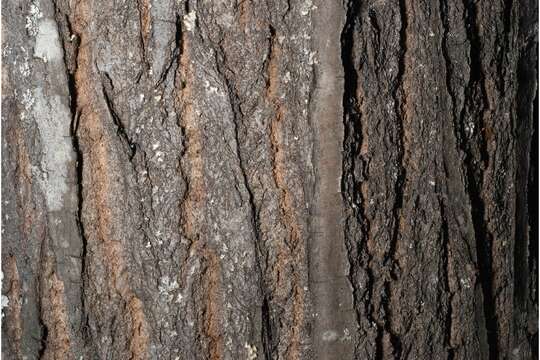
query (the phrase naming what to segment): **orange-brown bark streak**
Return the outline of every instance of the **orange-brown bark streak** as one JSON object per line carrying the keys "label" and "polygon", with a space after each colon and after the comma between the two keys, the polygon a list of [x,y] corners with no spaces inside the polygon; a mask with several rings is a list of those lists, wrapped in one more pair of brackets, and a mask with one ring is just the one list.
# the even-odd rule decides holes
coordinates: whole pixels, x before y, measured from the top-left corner
{"label": "orange-brown bark streak", "polygon": [[[281,48],[273,35],[268,66],[268,84],[266,94],[267,101],[273,106],[275,113],[270,125],[270,140],[273,158],[273,176],[276,186],[281,194],[279,202],[282,221],[288,233],[288,238],[284,243],[279,245],[274,277],[277,289],[288,289],[280,284],[292,276],[293,286],[292,290],[293,298],[291,313],[293,320],[292,334],[287,349],[287,359],[300,359],[300,340],[304,317],[305,294],[299,277],[295,270],[282,274],[288,268],[294,268],[294,264],[300,264],[304,262],[304,253],[301,249],[301,231],[294,203],[294,198],[289,186],[287,176],[287,159],[286,148],[283,143],[284,134],[283,127],[283,122],[286,118],[287,111],[279,96],[279,61],[281,53]],[[284,298],[291,295],[287,294],[279,294]]]}
{"label": "orange-brown bark streak", "polygon": [[[190,242],[188,257],[201,257],[205,267],[202,272],[199,285],[204,289],[203,319],[200,329],[208,341],[209,358],[213,360],[223,359],[223,339],[221,330],[222,316],[220,309],[222,302],[220,295],[221,274],[219,260],[214,251],[210,249],[201,237],[202,232],[205,195],[204,170],[204,165],[201,130],[198,125],[196,114],[193,107],[193,69],[191,63],[190,37],[184,32],[182,36],[182,49],[176,82],[179,89],[176,100],[177,104],[180,109],[180,126],[184,129],[185,143],[185,164],[184,171],[188,187],[186,195],[180,206],[181,224],[184,235]],[[183,277],[187,276],[187,272],[183,270]]]}
{"label": "orange-brown bark streak", "polygon": [[83,177],[87,194],[93,194],[85,197],[84,201],[88,203],[83,210],[93,214],[97,221],[85,227],[86,237],[90,240],[96,241],[102,255],[102,264],[110,275],[107,280],[109,295],[118,296],[126,304],[131,322],[129,326],[132,335],[128,347],[131,353],[131,359],[148,359],[147,349],[148,345],[148,331],[142,304],[130,287],[123,256],[123,249],[121,241],[112,237],[114,220],[121,215],[114,209],[110,199],[114,190],[113,185],[114,181],[111,177],[112,169],[116,166],[111,155],[111,140],[104,124],[108,119],[109,115],[105,107],[104,101],[97,90],[100,85],[95,79],[100,79],[94,67],[93,52],[91,36],[91,25],[93,20],[91,16],[91,2],[80,2],[77,6],[75,12],[74,30],[79,34],[81,42],[77,59],[77,70],[75,76],[75,83],[77,90],[77,109],[80,115],[78,134],[82,145],[85,169]]}

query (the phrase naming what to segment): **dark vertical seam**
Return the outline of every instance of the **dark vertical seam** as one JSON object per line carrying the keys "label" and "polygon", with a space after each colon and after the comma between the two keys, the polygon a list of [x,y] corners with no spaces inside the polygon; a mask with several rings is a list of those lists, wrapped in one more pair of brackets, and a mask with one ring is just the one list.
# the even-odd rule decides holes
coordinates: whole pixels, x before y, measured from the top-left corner
{"label": "dark vertical seam", "polygon": [[445,318],[445,338],[447,349],[447,360],[453,360],[455,357],[455,351],[452,347],[451,343],[453,323],[453,313],[452,300],[454,295],[451,291],[450,286],[449,270],[450,241],[446,208],[442,199],[440,199],[440,212],[442,221],[441,228],[442,243],[444,247],[443,252],[443,261],[445,268],[445,290],[449,297],[447,303],[448,309]]}
{"label": "dark vertical seam", "polygon": [[[453,360],[455,356],[455,351],[452,347],[451,341],[453,324],[453,307],[452,302],[454,295],[451,291],[450,286],[450,276],[449,272],[450,262],[450,242],[447,216],[444,203],[441,199],[442,237],[444,249],[444,257],[443,261],[446,281],[445,280],[446,291],[448,295],[448,307],[446,317],[446,339],[448,350],[448,360]],[[452,89],[451,81],[453,69],[450,57],[448,51],[448,42],[447,44],[449,30],[448,7],[448,0],[440,0],[440,16],[443,32],[441,43],[441,47],[445,65],[445,81],[447,93],[450,96],[452,109],[451,113],[452,123],[452,128],[455,136],[456,126],[455,105],[456,107],[455,95]],[[448,171],[445,163],[445,172],[448,173]],[[443,146],[447,146],[446,145],[443,139]],[[453,151],[453,148],[447,151]],[[446,192],[448,191],[448,187],[446,187]]]}
{"label": "dark vertical seam", "polygon": [[[466,150],[467,179],[468,191],[471,204],[471,212],[476,241],[479,276],[484,300],[483,304],[488,348],[488,359],[493,360],[498,360],[497,339],[497,319],[492,286],[492,255],[491,251],[492,243],[492,236],[489,232],[485,223],[485,203],[481,193],[485,169],[489,162],[489,155],[487,149],[487,140],[485,135],[481,135],[480,153],[482,162],[481,167],[482,174],[478,178],[475,174],[476,165],[472,154],[470,150]],[[465,17],[467,37],[470,44],[470,53],[471,69],[469,82],[465,94],[466,103],[461,114],[461,127],[463,142],[467,137],[464,128],[465,109],[476,105],[472,97],[476,86],[480,87],[482,102],[478,111],[474,112],[479,118],[482,128],[484,124],[485,108],[488,103],[486,91],[485,78],[481,61],[482,49],[477,21],[477,10],[475,0],[465,0]]]}
{"label": "dark vertical seam", "polygon": [[[539,141],[537,120],[539,115],[538,102],[538,85],[537,87],[534,102],[533,118],[532,125],[532,142],[529,157],[531,169],[529,174],[528,191],[528,206],[529,214],[535,214],[529,218],[529,256],[528,263],[532,278],[529,282],[529,313],[534,317],[538,312],[538,250],[539,246],[538,241],[538,177],[538,149]],[[539,359],[538,348],[538,332],[529,333],[529,341],[532,351],[532,359]],[[536,44],[535,49],[536,54],[538,54],[538,44]]]}
{"label": "dark vertical seam", "polygon": [[62,15],[66,22],[67,30],[75,36],[72,40],[72,55],[74,63],[72,69],[68,64],[66,43],[64,36],[59,36],[62,48],[64,65],[66,71],[69,99],[69,106],[71,118],[69,129],[69,134],[76,159],[75,163],[77,190],[77,211],[75,219],[78,231],[82,244],[80,257],[81,261],[81,270],[80,268],[81,284],[80,298],[81,306],[81,331],[83,343],[88,344],[89,329],[88,318],[84,293],[86,288],[85,270],[86,268],[88,242],[82,219],[83,213],[83,153],[79,143],[78,128],[80,117],[77,101],[77,89],[75,75],[78,68],[78,56],[80,44],[80,35],[73,32],[71,23],[68,15],[62,12],[58,6],[57,1],[52,1],[56,23]]}
{"label": "dark vertical seam", "polygon": [[39,343],[40,341],[40,347],[38,350],[38,359],[43,359],[48,347],[49,328],[48,327],[44,320],[43,313],[43,299],[45,295],[44,286],[44,281],[43,277],[44,275],[45,265],[48,249],[49,236],[47,227],[45,225],[42,232],[41,241],[39,248],[39,272],[37,275],[37,298],[36,302],[38,313],[38,318],[40,334]]}
{"label": "dark vertical seam", "polygon": [[529,243],[533,238],[528,238],[529,233],[527,229],[530,219],[530,213],[527,208],[527,202],[536,201],[529,196],[530,189],[529,182],[531,167],[535,165],[530,161],[536,150],[530,148],[533,136],[531,136],[536,118],[532,118],[534,109],[531,101],[534,97],[535,85],[531,86],[531,82],[535,82],[537,77],[533,61],[528,60],[535,49],[528,46],[523,48],[518,58],[516,79],[517,83],[516,101],[517,107],[517,118],[521,121],[514,121],[515,135],[517,140],[516,149],[515,196],[515,214],[516,218],[514,250],[514,296],[520,311],[524,311],[526,306],[529,271]]}
{"label": "dark vertical seam", "polygon": [[[393,219],[393,230],[389,250],[385,262],[390,261],[391,271],[392,278],[397,279],[395,255],[400,235],[400,218],[404,202],[405,191],[407,180],[407,173],[405,151],[405,115],[406,100],[403,87],[406,68],[407,40],[408,35],[407,32],[409,26],[407,8],[407,0],[399,0],[399,13],[401,25],[399,31],[399,47],[398,70],[392,91],[392,96],[394,100],[394,111],[396,116],[397,134],[396,146],[398,147],[397,160],[399,167],[394,189],[395,199],[392,209]],[[397,358],[401,358],[403,351],[403,345],[398,336],[391,331],[390,325],[386,323],[386,327]],[[384,285],[386,293],[390,298],[390,279],[386,279]],[[385,306],[385,312],[388,312],[388,306]]]}
{"label": "dark vertical seam", "polygon": [[398,69],[392,93],[394,99],[395,113],[398,118],[397,124],[398,140],[396,143],[399,147],[397,160],[400,166],[395,184],[394,192],[396,196],[395,202],[392,210],[393,214],[394,224],[392,239],[389,252],[389,258],[393,259],[396,249],[399,233],[399,216],[403,206],[403,201],[407,174],[405,160],[405,136],[404,132],[405,120],[405,115],[404,106],[406,105],[403,90],[403,85],[405,70],[405,61],[407,49],[407,31],[408,25],[406,0],[399,0],[399,8],[401,23],[401,27],[399,33],[399,45],[400,51],[398,63]]}
{"label": "dark vertical seam", "polygon": [[[357,191],[358,182],[364,180],[365,169],[362,169],[361,179],[356,179],[354,174],[355,164],[358,159],[364,165],[363,158],[357,159],[356,156],[361,145],[363,131],[361,117],[358,108],[356,93],[358,86],[358,75],[354,62],[354,30],[358,20],[361,2],[348,0],[346,4],[345,22],[340,36],[341,48],[341,57],[344,79],[343,97],[342,101],[344,133],[342,146],[343,150],[341,185],[343,201],[348,209],[346,216],[344,229],[343,229],[349,269],[347,276],[352,288],[353,304],[357,325],[362,316],[360,309],[360,289],[357,281],[359,262],[359,245],[355,235],[350,233],[356,218],[359,224],[361,235],[360,241],[366,243],[369,232],[369,223],[365,211],[365,200],[361,191]],[[366,270],[368,277],[366,306],[372,307],[373,275],[368,262]],[[375,358],[379,358],[382,353],[379,345],[380,341],[377,342]],[[356,356],[358,356],[359,342],[357,341],[354,345]],[[374,323],[373,314],[368,310],[368,315],[370,322]],[[355,203],[360,204],[357,208]]]}
{"label": "dark vertical seam", "polygon": [[177,71],[180,63],[180,58],[182,50],[183,38],[182,24],[180,15],[177,12],[175,20],[175,34],[174,47],[170,54],[170,58],[167,65],[166,65],[154,87],[157,88],[166,80],[169,73],[175,63]]}

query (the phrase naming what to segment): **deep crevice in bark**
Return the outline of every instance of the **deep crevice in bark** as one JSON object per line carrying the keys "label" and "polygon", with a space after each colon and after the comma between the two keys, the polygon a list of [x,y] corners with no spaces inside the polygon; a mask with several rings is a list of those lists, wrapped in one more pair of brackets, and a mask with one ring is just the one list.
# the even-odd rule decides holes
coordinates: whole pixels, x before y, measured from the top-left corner
{"label": "deep crevice in bark", "polygon": [[515,121],[516,133],[520,138],[525,138],[532,132],[531,141],[521,141],[516,144],[516,161],[518,165],[516,173],[516,220],[514,254],[514,288],[515,298],[521,311],[526,311],[527,297],[528,292],[531,255],[529,251],[531,242],[535,242],[535,238],[529,238],[531,230],[526,228],[536,221],[530,210],[530,203],[537,201],[537,197],[531,198],[531,188],[529,182],[531,178],[530,172],[534,170],[536,148],[531,147],[535,136],[534,125],[535,127],[534,109],[531,105],[531,101],[535,96],[531,81],[537,77],[533,62],[537,60],[532,56],[535,49],[532,43],[522,49],[517,66],[517,91],[516,95],[517,107],[517,121]]}
{"label": "deep crevice in bark", "polygon": [[[453,294],[450,287],[449,269],[450,253],[450,241],[448,225],[446,218],[447,214],[443,200],[440,200],[440,212],[442,221],[441,228],[441,232],[443,251],[443,258],[445,282],[445,288],[446,294],[448,294],[446,314],[445,332],[448,351],[448,355],[447,360],[453,360],[455,356],[455,352],[451,345],[453,322],[453,311],[452,302]],[[442,305],[441,308],[445,309]]]}
{"label": "deep crevice in bark", "polygon": [[[448,360],[453,360],[455,356],[455,351],[452,347],[453,309],[452,301],[454,295],[451,290],[450,281],[450,242],[446,209],[442,199],[441,201],[442,235],[443,242],[444,256],[443,264],[444,263],[446,293],[448,294],[446,321],[446,332],[448,351]],[[450,97],[452,109],[452,125],[454,136],[458,138],[457,130],[460,125],[456,123],[456,101],[454,92],[452,88],[451,80],[453,75],[453,69],[448,50],[448,35],[449,31],[448,8],[448,0],[440,0],[440,12],[441,22],[443,29],[443,35],[441,41],[441,49],[445,64],[445,83],[447,92]],[[445,160],[444,168],[446,177],[448,177],[448,171]]]}
{"label": "deep crevice in bark", "polygon": [[[485,77],[482,61],[483,45],[480,38],[477,20],[477,11],[476,2],[472,0],[466,0],[465,7],[465,14],[464,14],[467,37],[470,45],[469,57],[470,61],[470,74],[469,83],[466,89],[466,108],[475,109],[473,114],[477,116],[479,123],[479,129],[481,132],[479,139],[480,158],[482,162],[482,170],[486,167],[489,162],[489,155],[486,138],[484,130],[484,120],[485,112],[488,101],[486,90]],[[477,95],[476,91],[480,92]]]}
{"label": "deep crevice in bark", "polygon": [[[534,100],[534,106],[532,128],[532,137],[530,157],[530,165],[528,191],[529,237],[529,247],[528,260],[529,270],[531,274],[537,274],[538,270],[539,250],[538,215],[538,191],[539,187],[538,150],[539,145],[538,126],[537,120],[539,119],[538,104],[538,87]],[[538,288],[537,277],[535,276],[536,281],[529,281],[530,290],[529,293],[529,304],[533,304],[531,307],[533,308],[532,312],[538,313]],[[532,351],[532,359],[539,359],[539,337],[538,328],[532,330],[529,336],[529,340]]]}
{"label": "deep crevice in bark", "polygon": [[[399,121],[397,126],[398,138],[396,142],[397,150],[397,160],[400,165],[394,187],[395,201],[392,209],[394,226],[387,258],[384,263],[390,262],[391,270],[392,280],[397,280],[395,255],[400,233],[400,217],[403,207],[407,178],[406,150],[405,125],[405,120],[406,114],[405,107],[407,106],[404,94],[400,94],[400,90],[403,91],[403,84],[406,68],[406,56],[408,48],[407,39],[408,19],[407,0],[399,0],[399,10],[401,25],[399,32],[399,38],[400,54],[398,60],[398,70],[395,81],[393,90],[394,108],[395,113]],[[387,330],[397,358],[402,357],[403,347],[398,335],[393,332],[387,323]],[[388,297],[390,297],[390,279],[385,280],[385,290]],[[389,310],[388,305],[385,301],[385,313],[388,314]]]}
{"label": "deep crevice in bark", "polygon": [[[5,182],[17,184],[15,199],[4,206],[13,221],[5,221],[7,249],[22,266],[20,275],[31,290],[23,297],[10,291],[6,317],[22,331],[13,335],[9,324],[2,330],[31,357],[57,356],[58,320],[47,318],[51,289],[42,270],[53,267],[58,286],[64,286],[71,352],[102,357],[191,357],[220,356],[269,359],[299,353],[315,358],[346,358],[334,350],[334,345],[365,359],[407,358],[538,358],[536,326],[538,243],[537,94],[526,68],[535,66],[524,48],[536,43],[536,21],[522,14],[536,10],[527,0],[503,0],[487,5],[476,0],[421,2],[398,0],[395,4],[346,0],[327,14],[325,2],[314,0],[310,10],[302,4],[246,2],[230,6],[191,1],[159,3],[143,0],[119,5],[101,1],[71,5],[66,0],[52,0],[55,19],[51,19],[51,2],[33,1],[25,5],[2,4],[8,11],[7,41],[22,46],[6,46],[7,152]],[[102,273],[118,257],[110,251],[100,255],[101,240],[108,235],[128,254],[126,267],[116,267],[142,302],[133,312],[148,316],[148,331],[124,318],[128,298],[116,299],[114,277]],[[218,235],[225,234],[222,204],[232,204],[229,195],[240,196],[242,218],[225,219],[243,238],[230,259],[207,232],[215,215]],[[298,287],[282,295],[279,290],[302,281],[307,276],[306,295],[333,300],[310,308],[313,314],[301,319],[288,308]],[[68,168],[63,210],[41,223],[41,214],[50,214],[45,190],[58,185],[50,174]],[[66,140],[70,160],[47,169],[41,162],[53,147],[40,127],[49,121],[62,145],[54,155],[61,156]],[[63,71],[55,48],[45,50],[48,60],[39,56],[38,41],[57,28],[67,71]],[[333,252],[339,242],[339,287],[334,270],[317,273],[329,256],[317,258],[321,243]],[[158,291],[161,277],[174,273],[180,266],[178,300]],[[424,158],[434,158],[434,189],[423,183]],[[273,265],[282,242],[284,247],[286,272]],[[246,260],[248,265],[229,274],[218,269],[236,265],[231,259]],[[277,160],[287,170],[281,181],[271,181]],[[333,220],[326,233],[312,225],[318,217]],[[300,210],[308,186],[315,188],[305,213]],[[280,208],[284,193],[292,193],[293,210]],[[323,174],[333,185],[318,190],[316,177]],[[424,131],[433,129],[443,144],[433,144]],[[275,136],[268,146],[269,121],[277,123]],[[339,140],[317,147],[338,128]],[[166,157],[159,162],[150,148],[157,144]],[[297,225],[300,240],[293,242],[287,234]],[[33,182],[36,167],[50,177]],[[325,156],[342,146],[337,163]],[[216,185],[208,169],[224,172]],[[307,266],[294,255],[303,252],[310,254]],[[249,278],[249,288],[237,283],[237,276]],[[299,329],[291,346],[288,327]],[[108,224],[95,226],[109,209]],[[62,123],[54,123],[57,99]],[[106,201],[105,207],[93,202],[96,194]],[[5,356],[16,354],[5,341]],[[36,102],[27,108],[27,90]],[[271,226],[284,223],[275,236]],[[323,312],[331,321],[317,322]],[[305,222],[313,232],[304,237]],[[204,149],[218,143],[225,149]],[[244,296],[254,305],[244,308]],[[162,301],[172,306],[151,306]]]}
{"label": "deep crevice in bark", "polygon": [[[483,172],[489,161],[489,155],[485,135],[480,135],[480,157],[482,169],[482,173],[478,175],[477,170],[478,165],[475,161],[470,149],[465,150],[465,157],[468,191],[472,207],[471,212],[475,233],[479,274],[484,300],[483,304],[489,355],[489,360],[497,360],[498,356],[497,345],[497,316],[495,306],[495,300],[492,287],[492,255],[491,250],[493,238],[486,227],[485,218],[485,204],[481,193],[483,176]],[[477,109],[470,115],[476,115],[480,121],[480,127],[483,127],[487,97],[483,70],[481,62],[482,54],[482,45],[479,38],[476,9],[476,2],[467,0],[465,7],[465,19],[467,36],[470,44],[470,53],[471,69],[469,83],[465,91],[466,101],[461,117],[462,140],[466,143],[467,136],[464,119],[466,109]],[[474,103],[475,88],[480,90],[480,104]]]}
{"label": "deep crevice in bark", "polygon": [[497,351],[497,323],[495,305],[495,300],[492,288],[492,256],[491,251],[492,237],[486,228],[485,221],[485,207],[480,190],[480,186],[474,172],[474,166],[468,158],[466,171],[468,191],[471,203],[471,212],[475,233],[479,274],[479,278],[483,292],[484,302],[483,303],[487,337],[489,349],[489,360],[495,360],[498,358]]}
{"label": "deep crevice in bark", "polygon": [[453,74],[452,62],[451,61],[448,50],[448,36],[449,32],[448,9],[448,0],[440,0],[440,11],[441,21],[443,28],[443,34],[441,42],[441,47],[442,53],[445,63],[445,82],[448,93],[451,99],[452,105],[452,117],[453,121],[454,129],[456,128],[454,112],[455,112],[455,95],[451,85],[451,81]]}
{"label": "deep crevice in bark", "polygon": [[[75,45],[71,48],[72,66],[70,67],[67,61],[67,48],[65,42],[65,37],[61,36],[61,41],[63,49],[63,56],[67,74],[67,80],[70,103],[71,123],[69,128],[71,140],[75,156],[75,168],[77,187],[77,207],[76,222],[78,231],[82,244],[80,257],[81,259],[81,267],[80,271],[81,277],[81,291],[80,295],[81,307],[80,317],[81,327],[80,331],[82,336],[83,342],[87,343],[88,331],[88,317],[86,313],[86,304],[84,292],[86,281],[85,277],[88,241],[82,219],[83,213],[83,177],[84,155],[80,145],[78,131],[80,116],[78,105],[78,99],[77,95],[78,91],[76,83],[75,75],[78,66],[79,40],[78,34],[73,34],[72,39]],[[65,15],[69,33],[73,33],[72,26],[68,16]]]}
{"label": "deep crevice in bark", "polygon": [[[360,2],[347,1],[345,23],[341,35],[341,59],[344,73],[343,110],[343,118],[344,124],[342,177],[341,186],[345,204],[352,209],[352,216],[357,218],[360,225],[361,234],[360,244],[355,236],[344,230],[344,237],[347,250],[347,258],[349,262],[349,281],[352,287],[353,304],[357,318],[361,319],[360,304],[360,290],[356,279],[359,257],[359,249],[366,240],[369,226],[364,210],[365,200],[361,192],[354,190],[359,181],[355,177],[356,161],[363,163],[362,159],[357,157],[362,141],[362,130],[361,115],[358,110],[358,105],[356,95],[358,77],[354,62],[354,33],[360,9]],[[370,281],[368,288],[368,303],[371,298],[372,286]],[[367,270],[369,278],[373,277],[369,268]],[[346,219],[345,224],[351,223],[351,219]],[[364,169],[361,169],[361,176],[364,177]],[[356,343],[355,352],[359,350]],[[360,204],[359,208],[354,204]]]}
{"label": "deep crevice in bark", "polygon": [[154,87],[157,88],[166,80],[169,73],[173,65],[176,63],[176,71],[180,63],[180,59],[179,58],[181,54],[183,37],[182,22],[181,16],[177,13],[175,21],[175,32],[174,47],[171,53],[169,62],[160,76],[160,77]]}
{"label": "deep crevice in bark", "polygon": [[[534,105],[532,127],[532,138],[529,156],[529,161],[530,167],[528,181],[528,213],[532,216],[529,216],[529,250],[528,252],[529,256],[528,260],[529,270],[532,274],[537,271],[538,261],[539,246],[538,219],[538,190],[539,186],[538,149],[539,144],[538,123],[536,120],[539,119],[538,87],[534,99]],[[532,348],[537,350],[537,345]]]}
{"label": "deep crevice in bark", "polygon": [[407,171],[405,161],[405,125],[405,111],[406,101],[404,95],[399,93],[402,89],[405,72],[405,59],[407,51],[407,30],[408,26],[407,11],[407,0],[399,0],[399,9],[401,25],[399,32],[399,38],[400,52],[398,65],[398,69],[393,90],[394,108],[396,115],[399,119],[397,128],[398,134],[398,162],[400,166],[394,188],[396,199],[392,210],[394,217],[394,229],[389,254],[391,259],[393,259],[399,235],[399,216],[403,206],[404,191],[407,181]]}
{"label": "deep crevice in bark", "polygon": [[[108,85],[104,82],[102,82],[102,92],[105,103],[108,111],[112,119],[117,131],[116,132],[117,134],[122,140],[129,150],[128,157],[129,155],[129,161],[132,162],[137,150],[137,144],[132,141],[128,134],[123,122],[118,115],[115,109],[109,93],[113,88],[111,79],[107,73],[104,73],[105,78],[107,79]],[[107,90],[108,86],[111,90]]]}

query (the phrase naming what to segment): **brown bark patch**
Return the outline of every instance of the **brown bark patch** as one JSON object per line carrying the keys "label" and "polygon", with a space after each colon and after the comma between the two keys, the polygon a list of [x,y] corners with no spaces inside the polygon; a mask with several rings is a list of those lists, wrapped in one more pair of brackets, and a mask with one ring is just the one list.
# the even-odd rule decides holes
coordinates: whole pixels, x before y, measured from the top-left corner
{"label": "brown bark patch", "polygon": [[42,358],[46,360],[51,359],[69,359],[72,357],[71,348],[71,336],[69,325],[69,320],[64,298],[64,284],[58,277],[54,269],[54,261],[50,255],[46,253],[44,260],[40,289],[42,294],[41,299],[41,314],[42,320],[47,329],[47,334],[44,354]]}
{"label": "brown bark patch", "polygon": [[204,309],[204,332],[208,339],[209,355],[211,360],[223,359],[223,340],[220,329],[222,322],[220,294],[220,269],[218,257],[213,251],[207,249],[203,252],[206,265],[202,278],[202,285],[205,290],[204,293],[206,297]]}
{"label": "brown bark patch", "polygon": [[129,313],[131,317],[132,335],[130,341],[131,360],[140,360],[148,358],[147,349],[149,336],[144,314],[143,309],[143,304],[137,297],[133,296],[128,304]]}

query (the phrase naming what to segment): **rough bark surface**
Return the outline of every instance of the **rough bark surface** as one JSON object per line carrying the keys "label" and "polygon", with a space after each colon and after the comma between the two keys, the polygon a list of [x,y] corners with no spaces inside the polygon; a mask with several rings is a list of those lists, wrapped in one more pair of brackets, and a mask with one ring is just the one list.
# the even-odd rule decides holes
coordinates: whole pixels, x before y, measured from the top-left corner
{"label": "rough bark surface", "polygon": [[531,0],[260,1],[144,0],[2,0],[2,356],[13,359],[537,359],[538,330],[537,133],[537,3]]}

